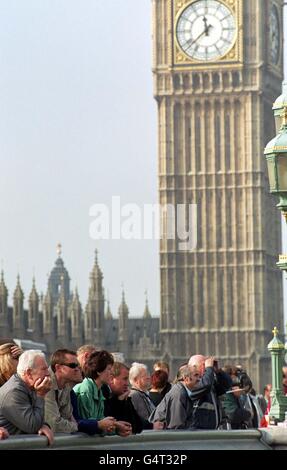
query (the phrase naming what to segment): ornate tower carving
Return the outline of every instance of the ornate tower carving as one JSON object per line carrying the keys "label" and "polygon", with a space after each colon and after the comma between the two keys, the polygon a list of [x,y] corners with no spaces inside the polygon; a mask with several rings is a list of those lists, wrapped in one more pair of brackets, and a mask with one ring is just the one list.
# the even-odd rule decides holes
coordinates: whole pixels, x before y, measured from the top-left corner
{"label": "ornate tower carving", "polygon": [[53,268],[49,277],[48,284],[52,297],[54,304],[56,305],[59,299],[60,291],[64,290],[63,291],[67,303],[70,299],[70,278],[67,269],[65,268],[63,260],[61,256],[62,252],[62,248],[61,244],[57,244],[57,251],[58,257]]}
{"label": "ornate tower carving", "polygon": [[148,298],[147,291],[145,293],[146,298],[145,301],[145,309],[143,314],[143,318],[145,319],[149,319],[151,318],[151,314],[149,308],[148,302]]}
{"label": "ornate tower carving", "polygon": [[[163,354],[169,353],[175,367],[193,353],[214,354],[223,361],[242,362],[249,370],[257,387],[270,379],[270,362],[266,349],[271,328],[274,323],[282,326],[283,319],[281,274],[276,269],[277,255],[280,251],[280,216],[269,193],[263,148],[274,134],[272,104],[281,91],[283,42],[282,1],[276,0],[153,0],[154,91],[158,107],[159,192],[161,204],[172,204],[176,210],[179,204],[197,204],[197,247],[192,251],[181,249],[179,237],[161,240],[160,249],[161,283],[161,335]],[[186,214],[185,229],[195,230]]]}
{"label": "ornate tower carving", "polygon": [[104,347],[104,294],[102,282],[103,278],[103,275],[98,264],[97,251],[96,249],[95,256],[95,261],[93,269],[90,275],[90,286],[89,290],[88,301],[85,312],[84,328],[85,334],[85,343],[94,343],[98,347]]}
{"label": "ornate tower carving", "polygon": [[68,344],[71,339],[69,336],[70,331],[69,330],[68,319],[67,315],[68,305],[65,292],[65,280],[63,276],[61,278],[61,286],[60,290],[59,297],[56,308],[57,335],[57,342],[59,347],[64,347]]}
{"label": "ornate tower carving", "polygon": [[113,318],[112,313],[110,307],[110,303],[108,300],[107,304],[107,308],[105,314],[105,319],[110,320],[114,319]]}
{"label": "ornate tower carving", "polygon": [[79,346],[83,344],[83,339],[82,316],[82,309],[79,297],[77,288],[75,288],[72,301],[69,307],[69,320],[71,324],[71,335],[72,341],[74,348],[78,348]]}
{"label": "ornate tower carving", "polygon": [[5,284],[4,279],[4,274],[2,269],[1,273],[0,288],[0,325],[1,335],[4,337],[9,335],[10,328],[11,326],[9,322],[8,311],[8,290]]}
{"label": "ornate tower carving", "polygon": [[125,300],[125,299],[124,289],[122,292],[122,301],[119,307],[118,313],[119,317],[118,343],[118,347],[119,351],[123,353],[127,358],[128,356],[128,339],[129,335],[128,326],[128,322],[129,310]]}
{"label": "ornate tower carving", "polygon": [[39,338],[41,329],[40,325],[39,306],[39,296],[37,292],[35,283],[35,279],[33,276],[33,281],[31,293],[30,292],[28,303],[28,327],[29,331],[32,335],[32,339],[34,340],[38,340]]}
{"label": "ornate tower carving", "polygon": [[[47,291],[43,301],[43,331],[44,341],[49,344],[53,344],[51,343],[54,342],[56,334],[54,326],[54,306],[52,294],[51,289],[48,284],[48,286]],[[51,345],[50,350],[52,352],[54,348],[53,349]]]}
{"label": "ornate tower carving", "polygon": [[14,292],[13,299],[13,334],[16,338],[20,338],[25,337],[27,325],[26,324],[26,320],[24,316],[24,310],[23,306],[24,300],[24,295],[20,283],[20,278],[17,274],[17,284]]}

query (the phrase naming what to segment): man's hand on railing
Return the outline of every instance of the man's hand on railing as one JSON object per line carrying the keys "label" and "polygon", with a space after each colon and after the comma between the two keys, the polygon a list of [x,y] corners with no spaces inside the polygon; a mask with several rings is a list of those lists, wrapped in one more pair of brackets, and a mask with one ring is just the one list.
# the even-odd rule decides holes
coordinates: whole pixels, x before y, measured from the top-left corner
{"label": "man's hand on railing", "polygon": [[165,422],[157,421],[156,420],[153,424],[153,430],[161,430],[165,429]]}
{"label": "man's hand on railing", "polygon": [[116,421],[115,426],[116,426],[117,434],[122,437],[127,437],[131,435],[132,433],[132,427],[130,423],[129,422],[121,421]]}
{"label": "man's hand on railing", "polygon": [[115,423],[116,421],[114,417],[106,417],[99,421],[98,422],[98,426],[101,431],[110,433],[114,432],[115,428]]}
{"label": "man's hand on railing", "polygon": [[0,439],[5,439],[9,437],[9,432],[5,429],[6,428],[0,427]]}
{"label": "man's hand on railing", "polygon": [[54,436],[53,432],[50,428],[50,427],[44,424],[39,430],[38,433],[40,435],[44,435],[46,436],[48,440],[48,444],[51,445],[53,444],[54,440]]}

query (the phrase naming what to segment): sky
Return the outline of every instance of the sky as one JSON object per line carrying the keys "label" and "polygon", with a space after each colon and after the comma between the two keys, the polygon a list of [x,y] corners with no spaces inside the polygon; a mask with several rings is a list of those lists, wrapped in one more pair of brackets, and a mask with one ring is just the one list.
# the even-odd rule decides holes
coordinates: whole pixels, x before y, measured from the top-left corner
{"label": "sky", "polygon": [[98,248],[98,260],[104,276],[103,283],[110,301],[112,313],[116,315],[121,299],[122,285],[131,316],[143,315],[146,289],[152,315],[160,314],[158,240],[93,240],[90,235],[91,222],[95,219],[90,214],[90,208],[96,204],[104,204],[111,213],[112,197],[120,198],[121,207],[130,202],[139,205],[157,203],[157,115],[152,86],[151,0],[0,0],[0,259],[9,293],[10,306],[18,272],[27,301],[34,274],[38,291],[46,291],[48,275],[57,257],[56,245],[62,243],[62,256],[71,278],[72,289],[77,285],[83,307],[87,300],[90,272],[94,262],[94,251]]}
{"label": "sky", "polygon": [[122,284],[131,316],[142,315],[145,305],[145,290],[147,290],[151,314],[159,314],[159,267],[158,240],[93,240],[90,236],[90,208],[95,204],[105,204],[111,211],[112,197],[120,197],[121,205],[136,203],[141,209],[144,203],[157,203],[156,103],[153,98],[151,62],[152,51],[151,36],[151,0],[24,0],[0,0],[0,247],[0,257],[11,304],[18,271],[27,302],[34,272],[38,291],[46,291],[47,275],[51,270],[57,257],[56,248],[58,242],[62,243],[62,256],[71,278],[71,288],[77,287],[84,307],[87,299],[90,273],[94,262],[94,250],[98,248],[98,260],[104,276],[103,285],[108,291],[112,313],[116,315],[121,299]]}

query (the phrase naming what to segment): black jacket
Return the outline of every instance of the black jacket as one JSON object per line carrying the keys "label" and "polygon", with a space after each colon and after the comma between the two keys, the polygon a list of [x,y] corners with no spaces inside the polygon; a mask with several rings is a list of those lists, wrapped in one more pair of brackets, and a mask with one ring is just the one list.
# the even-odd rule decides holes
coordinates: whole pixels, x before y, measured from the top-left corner
{"label": "black jacket", "polygon": [[140,417],[136,411],[133,405],[130,397],[124,400],[119,400],[116,395],[112,395],[112,397],[104,401],[105,411],[105,416],[111,416],[117,419],[116,420],[129,422],[132,426],[132,430],[133,434],[141,433],[143,429],[143,424]]}
{"label": "black jacket", "polygon": [[215,372],[212,367],[208,367],[206,370],[197,387],[191,390],[190,398],[193,402],[192,421],[192,427],[195,429],[217,429],[221,423],[222,419],[222,411],[221,404],[219,397],[229,390],[232,384],[231,378],[225,372],[221,371]]}

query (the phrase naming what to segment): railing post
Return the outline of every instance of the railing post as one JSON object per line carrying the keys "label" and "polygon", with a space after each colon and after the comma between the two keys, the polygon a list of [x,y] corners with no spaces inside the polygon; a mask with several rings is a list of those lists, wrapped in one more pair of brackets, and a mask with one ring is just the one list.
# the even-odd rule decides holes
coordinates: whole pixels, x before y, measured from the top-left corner
{"label": "railing post", "polygon": [[278,337],[279,330],[275,326],[273,331],[274,337],[268,345],[268,349],[271,354],[272,368],[272,390],[270,395],[271,403],[270,416],[274,417],[280,421],[284,421],[285,417],[285,411],[287,411],[287,397],[283,394],[282,387],[282,377],[283,355],[285,351],[285,347]]}

